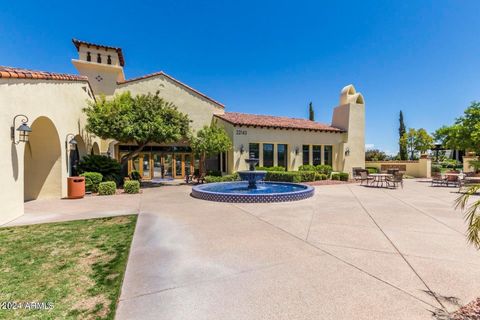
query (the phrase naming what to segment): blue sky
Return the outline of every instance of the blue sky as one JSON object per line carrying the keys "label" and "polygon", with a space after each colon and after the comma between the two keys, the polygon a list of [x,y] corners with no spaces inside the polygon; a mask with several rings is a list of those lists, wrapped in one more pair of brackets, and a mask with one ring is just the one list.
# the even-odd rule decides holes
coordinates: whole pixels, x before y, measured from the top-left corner
{"label": "blue sky", "polygon": [[0,65],[29,68],[48,71],[76,73],[69,59],[77,57],[71,38],[123,47],[127,78],[162,70],[226,105],[228,111],[307,117],[307,103],[313,100],[317,121],[330,123],[333,107],[337,105],[339,90],[351,82],[365,95],[367,114],[366,143],[390,152],[397,152],[398,111],[403,109],[407,127],[423,127],[431,131],[444,124],[450,123],[474,100],[479,100],[480,44],[480,2],[474,0],[354,1],[136,1],[97,2],[93,1],[17,1],[4,2],[0,11]]}

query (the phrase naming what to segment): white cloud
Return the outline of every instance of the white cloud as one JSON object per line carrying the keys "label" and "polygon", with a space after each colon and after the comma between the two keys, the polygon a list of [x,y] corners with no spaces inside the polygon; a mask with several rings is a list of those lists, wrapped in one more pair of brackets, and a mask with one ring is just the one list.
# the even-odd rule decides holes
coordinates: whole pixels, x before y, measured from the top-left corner
{"label": "white cloud", "polygon": [[367,150],[374,149],[375,145],[373,144],[365,144],[365,149]]}

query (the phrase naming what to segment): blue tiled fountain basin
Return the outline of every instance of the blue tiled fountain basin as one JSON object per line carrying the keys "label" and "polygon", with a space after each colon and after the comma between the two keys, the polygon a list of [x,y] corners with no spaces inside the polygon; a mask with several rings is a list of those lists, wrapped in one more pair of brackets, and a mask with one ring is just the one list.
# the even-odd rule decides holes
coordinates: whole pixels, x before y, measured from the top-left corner
{"label": "blue tiled fountain basin", "polygon": [[302,200],[313,196],[314,192],[314,188],[306,185],[293,183],[275,182],[261,182],[257,184],[257,188],[248,188],[248,182],[244,181],[227,182],[198,185],[192,188],[192,196],[200,199],[221,202],[245,203],[281,202]]}

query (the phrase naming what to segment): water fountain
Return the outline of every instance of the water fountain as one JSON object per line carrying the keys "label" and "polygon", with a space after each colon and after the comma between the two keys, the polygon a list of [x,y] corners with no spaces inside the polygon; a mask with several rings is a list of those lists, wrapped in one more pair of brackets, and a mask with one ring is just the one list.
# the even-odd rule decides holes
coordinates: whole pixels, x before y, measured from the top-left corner
{"label": "water fountain", "polygon": [[249,165],[249,170],[239,171],[238,172],[239,176],[242,181],[248,181],[248,188],[253,189],[257,188],[257,185],[256,185],[258,181],[262,181],[265,178],[267,171],[255,170],[255,166],[258,162],[259,160],[260,159],[251,157],[252,158],[246,159],[245,158],[245,162]]}
{"label": "water fountain", "polygon": [[263,182],[259,184],[258,181],[263,181],[268,171],[255,170],[255,166],[258,162],[257,158],[251,157],[245,160],[249,166],[249,170],[237,171],[241,180],[242,181],[213,183],[194,186],[191,193],[193,197],[205,200],[221,202],[231,202],[235,203],[244,202],[250,203],[269,202],[280,202],[302,200],[313,196],[314,192],[314,188],[310,186],[296,183],[278,182]]}

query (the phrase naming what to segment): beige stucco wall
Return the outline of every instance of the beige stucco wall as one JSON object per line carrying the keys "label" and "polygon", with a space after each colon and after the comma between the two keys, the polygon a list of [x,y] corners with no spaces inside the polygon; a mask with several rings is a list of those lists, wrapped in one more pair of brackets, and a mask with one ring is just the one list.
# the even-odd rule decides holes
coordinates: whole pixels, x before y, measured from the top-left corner
{"label": "beige stucco wall", "polygon": [[[68,133],[78,134],[82,136],[84,141],[92,144],[99,139],[86,136],[84,129],[85,117],[82,111],[89,97],[84,88],[88,87],[87,82],[68,81],[0,79],[0,122],[2,130],[0,130],[0,151],[4,156],[0,158],[0,166],[2,170],[2,189],[0,193],[0,202],[2,206],[0,213],[0,225],[11,220],[23,213],[24,191],[24,169],[31,183],[29,183],[26,196],[30,198],[28,190],[39,189],[38,198],[58,197],[66,196],[67,158],[65,147],[65,138]],[[10,129],[15,114],[26,114],[29,118],[29,124],[33,130],[31,143],[25,143],[13,144],[10,137]],[[33,156],[35,160],[24,168],[24,159],[28,161]],[[84,149],[89,150],[92,145],[87,145]],[[52,172],[44,174],[47,168]],[[44,183],[35,187],[35,183]],[[21,124],[17,120],[16,127]]]}
{"label": "beige stucco wall", "polygon": [[[285,130],[265,128],[242,127],[233,125],[216,117],[218,125],[224,127],[233,142],[233,149],[228,154],[228,172],[234,172],[240,170],[247,170],[248,168],[245,159],[249,158],[249,143],[270,143],[274,144],[274,165],[277,166],[277,144],[288,144],[288,170],[292,171],[297,170],[299,166],[303,164],[302,145],[333,145],[333,150],[332,161],[334,170],[343,171],[339,164],[342,163],[342,155],[339,151],[344,139],[344,133],[337,133],[319,132],[299,130]],[[260,144],[260,159],[259,166],[263,166],[263,161],[262,157],[263,151]],[[242,144],[244,150],[243,154],[240,152]],[[243,133],[237,135],[237,129]],[[294,151],[298,148],[298,154]]]}
{"label": "beige stucco wall", "polygon": [[214,114],[224,114],[224,109],[218,105],[192,91],[178,84],[164,76],[160,75],[154,77],[148,78],[119,85],[114,94],[130,91],[133,95],[160,92],[160,96],[167,101],[176,105],[179,111],[188,114],[192,122],[191,126],[193,130],[199,130],[205,125],[209,125],[211,122]]}
{"label": "beige stucco wall", "polygon": [[376,168],[380,170],[382,164],[387,165],[406,165],[406,173],[407,175],[419,178],[431,178],[431,159],[427,158],[422,158],[418,160],[404,161],[366,161],[366,167],[372,167]]}
{"label": "beige stucco wall", "polygon": [[469,162],[478,160],[478,158],[476,157],[472,157],[464,156],[463,159],[463,172],[474,172],[474,169]]}

